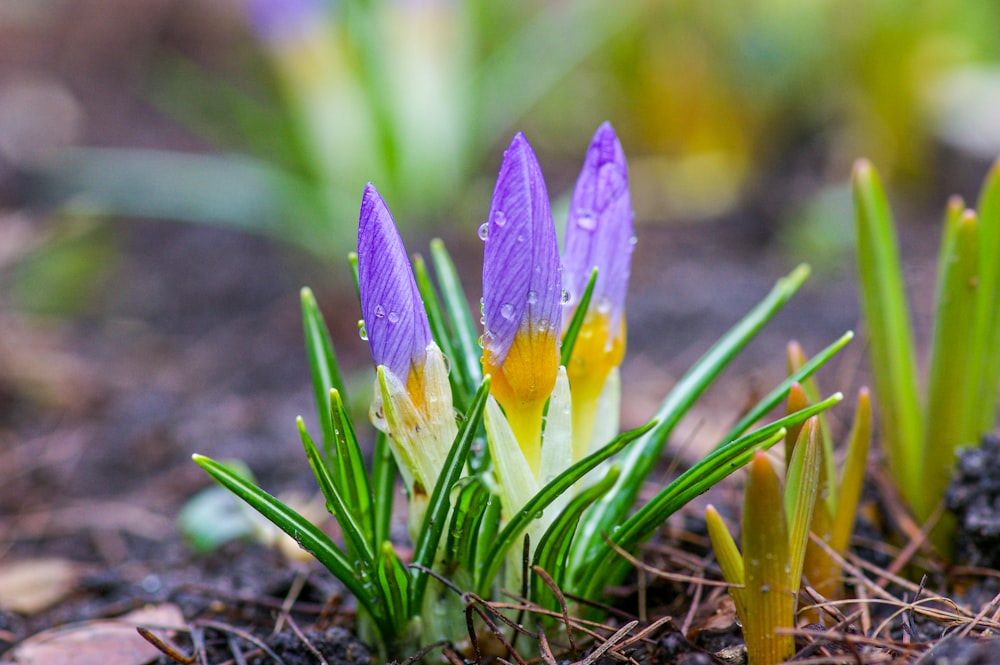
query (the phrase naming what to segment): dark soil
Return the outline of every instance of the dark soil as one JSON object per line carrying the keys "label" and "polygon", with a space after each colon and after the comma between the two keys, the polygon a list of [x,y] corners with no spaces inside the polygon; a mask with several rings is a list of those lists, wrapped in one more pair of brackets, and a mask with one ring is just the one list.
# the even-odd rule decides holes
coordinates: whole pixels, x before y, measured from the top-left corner
{"label": "dark soil", "polygon": [[956,473],[946,496],[946,507],[954,513],[959,525],[955,549],[962,554],[963,562],[970,566],[1000,570],[1000,476],[996,473],[1000,465],[1000,438],[992,435],[984,437],[980,447],[963,449],[959,453]]}

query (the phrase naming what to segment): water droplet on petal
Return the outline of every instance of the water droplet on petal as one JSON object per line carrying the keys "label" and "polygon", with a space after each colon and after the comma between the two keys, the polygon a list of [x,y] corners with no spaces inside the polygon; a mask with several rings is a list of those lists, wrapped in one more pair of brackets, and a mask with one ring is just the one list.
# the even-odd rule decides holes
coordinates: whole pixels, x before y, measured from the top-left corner
{"label": "water droplet on petal", "polygon": [[368,341],[368,336],[364,320],[358,320],[358,329],[359,337],[364,341]]}
{"label": "water droplet on petal", "polygon": [[630,245],[633,247],[638,244],[638,240],[637,236],[633,235],[629,238]]}
{"label": "water droplet on petal", "polygon": [[385,308],[381,305],[377,305],[374,309],[374,316],[377,318],[381,318],[385,317]]}
{"label": "water droplet on petal", "polygon": [[576,218],[576,223],[579,228],[588,231],[592,231],[597,227],[597,222],[595,217],[588,215],[582,215]]}
{"label": "water droplet on petal", "polygon": [[398,313],[394,311],[389,311],[387,318],[390,323],[396,323],[399,321],[400,317]]}
{"label": "water droplet on petal", "polygon": [[481,241],[486,241],[488,237],[489,225],[486,221],[479,226],[478,231],[478,235]]}
{"label": "water droplet on petal", "polygon": [[493,219],[495,223],[498,227],[503,227],[507,222],[506,217],[503,212],[498,210],[495,214]]}
{"label": "water droplet on petal", "polygon": [[478,346],[481,348],[485,348],[485,335],[480,335],[477,341]]}
{"label": "water droplet on petal", "polygon": [[527,294],[527,303],[532,306],[538,302],[538,296],[537,292],[533,290],[529,290]]}
{"label": "water droplet on petal", "polygon": [[501,308],[501,314],[505,319],[510,320],[513,318],[514,312],[514,306],[510,303],[505,303]]}
{"label": "water droplet on petal", "polygon": [[569,291],[564,288],[561,292],[560,299],[561,303],[566,304],[570,302],[571,298]]}

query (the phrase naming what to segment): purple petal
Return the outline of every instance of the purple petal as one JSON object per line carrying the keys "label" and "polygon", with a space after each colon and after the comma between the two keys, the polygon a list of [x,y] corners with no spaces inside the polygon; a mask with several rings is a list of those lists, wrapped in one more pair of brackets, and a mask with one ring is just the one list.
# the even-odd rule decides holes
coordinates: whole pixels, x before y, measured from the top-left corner
{"label": "purple petal", "polygon": [[359,286],[362,314],[369,344],[375,364],[388,367],[405,386],[412,363],[422,363],[426,348],[432,339],[425,309],[417,288],[407,255],[389,210],[373,185],[369,183],[365,189],[361,205],[358,236],[358,258]]}
{"label": "purple petal", "polygon": [[488,220],[483,267],[483,312],[485,328],[484,346],[497,366],[505,359],[517,332],[523,327],[535,332],[558,331],[561,324],[561,284],[557,241],[546,188],[540,167],[530,146],[522,134],[518,133],[506,150],[495,188]]}
{"label": "purple petal", "polygon": [[611,315],[612,330],[616,330],[623,311],[629,278],[633,245],[633,213],[628,185],[628,173],[623,149],[611,125],[605,122],[596,132],[588,149],[584,164],[572,196],[565,237],[565,249],[563,259],[563,280],[570,297],[568,305],[574,306],[582,295],[594,267],[599,270],[591,306],[606,309]]}

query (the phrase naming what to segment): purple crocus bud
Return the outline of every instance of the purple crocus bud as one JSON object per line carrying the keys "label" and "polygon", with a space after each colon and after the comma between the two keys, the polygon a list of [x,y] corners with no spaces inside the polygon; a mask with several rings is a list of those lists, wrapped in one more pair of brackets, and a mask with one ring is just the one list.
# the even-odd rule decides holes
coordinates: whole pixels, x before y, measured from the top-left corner
{"label": "purple crocus bud", "polygon": [[483,318],[485,327],[482,360],[485,373],[492,375],[491,392],[504,409],[508,420],[533,470],[538,471],[542,411],[555,383],[558,366],[558,337],[561,327],[561,283],[557,241],[545,184],[538,162],[527,140],[519,133],[514,138],[505,153],[494,191],[489,217],[485,227],[485,250],[483,266]]}
{"label": "purple crocus bud", "polygon": [[392,217],[384,201],[370,182],[365,189],[361,205],[358,236],[358,279],[363,320],[367,337],[374,362],[389,369],[403,385],[411,386],[411,371],[422,372],[426,350],[432,339],[426,312],[419,294],[408,258]]}
{"label": "purple crocus bud", "polygon": [[[567,305],[574,310],[578,304],[595,267],[598,271],[594,291],[567,368],[573,397],[573,417],[574,461],[582,458],[592,448],[600,396],[607,390],[609,378],[621,362],[625,348],[625,330],[624,307],[633,250],[633,218],[624,151],[611,125],[606,122],[596,132],[590,144],[572,198],[567,223],[563,261],[564,284],[569,296]],[[617,404],[609,404],[610,413],[599,416],[602,422],[616,421]]]}
{"label": "purple crocus bud", "polygon": [[567,223],[563,261],[563,280],[569,295],[568,305],[572,307],[579,302],[594,268],[599,270],[590,306],[607,314],[609,329],[617,331],[620,326],[629,279],[633,246],[633,218],[628,181],[628,172],[623,149],[610,123],[604,122],[596,132],[591,142],[572,197]]}
{"label": "purple crocus bud", "polygon": [[321,0],[245,0],[250,25],[256,35],[267,42],[281,42],[295,38],[323,15],[324,11]]}

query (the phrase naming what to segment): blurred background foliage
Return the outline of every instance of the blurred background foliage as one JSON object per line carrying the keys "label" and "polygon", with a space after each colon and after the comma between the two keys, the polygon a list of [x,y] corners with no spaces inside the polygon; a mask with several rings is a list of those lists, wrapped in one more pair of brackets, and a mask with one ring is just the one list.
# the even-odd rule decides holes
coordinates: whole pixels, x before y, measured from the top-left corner
{"label": "blurred background foliage", "polygon": [[[438,232],[449,222],[478,226],[502,149],[514,131],[524,131],[539,153],[554,197],[570,188],[592,129],[610,118],[628,150],[638,222],[715,220],[741,208],[762,237],[796,246],[800,259],[816,260],[851,240],[847,174],[854,158],[867,155],[891,181],[918,191],[949,166],[942,153],[989,160],[1000,151],[1000,4],[993,0],[741,0],[725,3],[694,0],[457,1],[437,0],[5,0],[0,15],[0,207],[46,211],[51,221],[28,257],[12,269],[16,304],[40,310],[72,308],[88,275],[112,263],[114,234],[101,229],[101,221],[134,216],[228,225],[274,237],[328,259],[348,252],[354,235],[360,193],[366,181],[375,181],[403,225]],[[40,34],[48,51],[26,56]]]}

